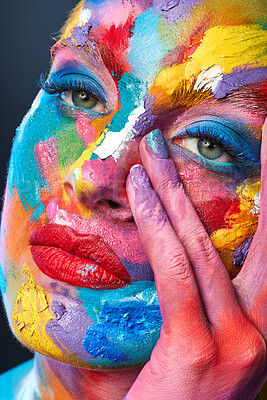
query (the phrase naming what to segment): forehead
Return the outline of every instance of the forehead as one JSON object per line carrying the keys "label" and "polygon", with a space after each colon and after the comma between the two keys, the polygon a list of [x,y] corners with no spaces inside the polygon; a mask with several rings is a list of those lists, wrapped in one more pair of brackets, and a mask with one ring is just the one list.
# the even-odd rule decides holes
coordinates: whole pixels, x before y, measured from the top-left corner
{"label": "forehead", "polygon": [[63,30],[63,34],[59,42],[74,49],[76,53],[90,53],[95,58],[95,44],[109,70],[116,77],[120,77],[124,73],[131,73],[141,80],[154,80],[157,75],[157,86],[164,84],[165,90],[171,92],[180,81],[199,77],[199,82],[195,82],[196,86],[203,85],[217,86],[223,76],[231,74],[224,81],[221,88],[216,88],[218,98],[223,97],[230,88],[234,89],[245,83],[253,83],[263,80],[266,76],[266,70],[262,68],[266,65],[266,46],[267,36],[264,28],[264,2],[258,0],[245,3],[240,0],[223,1],[213,0],[202,1],[196,0],[181,1],[177,0],[156,0],[152,1],[136,0],[105,0],[103,1],[84,1],[79,3],[69,19]]}

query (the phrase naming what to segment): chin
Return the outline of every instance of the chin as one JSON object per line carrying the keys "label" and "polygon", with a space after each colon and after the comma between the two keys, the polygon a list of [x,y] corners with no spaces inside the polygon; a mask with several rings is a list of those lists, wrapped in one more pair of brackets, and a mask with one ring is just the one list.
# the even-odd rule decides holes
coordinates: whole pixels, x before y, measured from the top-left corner
{"label": "chin", "polygon": [[82,287],[77,287],[51,279],[46,279],[46,285],[40,284],[39,279],[35,278],[30,267],[25,262],[23,269],[25,281],[17,292],[17,296],[12,315],[12,330],[19,341],[32,350],[59,361],[65,363],[85,368],[100,369],[114,369],[138,367],[144,365],[150,358],[151,353],[160,335],[160,330],[162,323],[160,310],[154,282],[150,281],[133,282],[124,288],[98,290]]}

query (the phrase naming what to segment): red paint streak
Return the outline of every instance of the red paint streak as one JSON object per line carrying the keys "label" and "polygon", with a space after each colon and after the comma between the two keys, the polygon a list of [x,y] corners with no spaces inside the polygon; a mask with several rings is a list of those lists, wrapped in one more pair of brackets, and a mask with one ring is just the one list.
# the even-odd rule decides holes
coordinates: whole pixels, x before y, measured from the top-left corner
{"label": "red paint streak", "polygon": [[129,282],[130,276],[110,247],[98,236],[90,234],[79,234],[69,227],[55,224],[48,224],[34,231],[30,238],[31,250],[34,261],[42,272],[52,278],[63,281],[75,286],[81,286],[96,289],[115,289],[124,287]]}
{"label": "red paint streak", "polygon": [[135,16],[133,12],[129,16],[125,24],[116,27],[113,23],[108,29],[103,26],[99,27],[96,31],[96,35],[102,39],[98,39],[98,46],[100,49],[102,56],[104,62],[109,71],[114,73],[118,78],[125,72],[130,73],[130,67],[127,58],[129,48],[130,38],[132,34],[133,23]]}
{"label": "red paint streak", "polygon": [[210,233],[223,228],[229,227],[229,217],[234,213],[239,213],[239,204],[240,204],[239,200],[234,199],[236,200],[217,198],[219,199],[213,199],[209,201],[198,203],[195,206],[200,217],[203,223],[206,227]]}

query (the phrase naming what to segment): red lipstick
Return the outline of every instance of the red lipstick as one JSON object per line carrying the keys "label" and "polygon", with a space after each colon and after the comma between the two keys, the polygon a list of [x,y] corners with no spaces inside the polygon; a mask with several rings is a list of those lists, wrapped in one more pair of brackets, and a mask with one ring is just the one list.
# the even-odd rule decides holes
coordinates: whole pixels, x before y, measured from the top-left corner
{"label": "red lipstick", "polygon": [[100,237],[90,234],[79,234],[71,228],[67,226],[55,224],[48,224],[36,230],[32,233],[30,240],[32,257],[34,261],[40,270],[51,278],[66,282],[72,285],[96,289],[115,289],[125,287],[129,281],[130,276],[118,258],[109,246]]}

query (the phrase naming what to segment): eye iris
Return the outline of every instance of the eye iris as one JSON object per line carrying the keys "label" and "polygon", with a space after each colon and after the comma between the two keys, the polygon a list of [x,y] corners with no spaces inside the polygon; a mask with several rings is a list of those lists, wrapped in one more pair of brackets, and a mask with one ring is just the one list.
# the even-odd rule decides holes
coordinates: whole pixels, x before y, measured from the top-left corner
{"label": "eye iris", "polygon": [[88,109],[91,109],[95,107],[98,102],[98,99],[92,95],[83,91],[74,91],[72,94],[72,100],[73,104],[77,107]]}
{"label": "eye iris", "polygon": [[204,157],[208,159],[213,160],[218,159],[224,152],[216,143],[211,141],[205,140],[198,140],[197,146],[198,148],[199,153]]}

